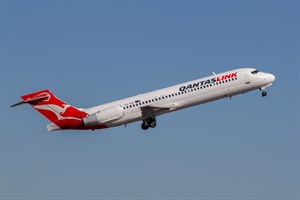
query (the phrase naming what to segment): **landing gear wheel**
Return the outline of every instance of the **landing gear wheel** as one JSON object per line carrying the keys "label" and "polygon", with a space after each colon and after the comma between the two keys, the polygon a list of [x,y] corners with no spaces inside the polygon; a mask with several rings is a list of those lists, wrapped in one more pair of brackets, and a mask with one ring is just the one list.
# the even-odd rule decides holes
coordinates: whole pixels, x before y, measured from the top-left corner
{"label": "landing gear wheel", "polygon": [[145,130],[149,129],[151,126],[151,128],[155,128],[157,124],[156,120],[155,119],[151,119],[149,118],[145,120],[144,119],[142,124],[141,127],[144,131]]}
{"label": "landing gear wheel", "polygon": [[143,122],[141,126],[142,129],[145,130],[149,129],[149,125]]}
{"label": "landing gear wheel", "polygon": [[265,91],[262,92],[262,97],[263,97],[267,96],[267,92]]}
{"label": "landing gear wheel", "polygon": [[149,125],[151,128],[155,128],[157,124],[155,120],[153,121],[151,121]]}

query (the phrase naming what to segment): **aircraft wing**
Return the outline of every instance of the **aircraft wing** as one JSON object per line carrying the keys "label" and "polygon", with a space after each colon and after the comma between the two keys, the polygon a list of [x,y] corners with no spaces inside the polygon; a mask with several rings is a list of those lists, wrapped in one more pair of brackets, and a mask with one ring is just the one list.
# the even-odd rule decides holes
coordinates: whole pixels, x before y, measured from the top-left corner
{"label": "aircraft wing", "polygon": [[160,106],[155,105],[155,106],[150,105],[143,107],[140,108],[142,113],[142,116],[146,118],[150,118],[155,119],[156,113],[157,113],[164,110],[170,110],[168,111],[174,110],[179,107],[177,103],[170,103],[172,104],[168,104]]}
{"label": "aircraft wing", "polygon": [[161,110],[168,109],[173,110],[177,108],[178,106],[178,104],[176,103],[170,103],[172,104],[168,104],[160,106],[154,105],[156,106],[149,105],[143,108],[149,108],[155,110],[159,110],[163,109]]}

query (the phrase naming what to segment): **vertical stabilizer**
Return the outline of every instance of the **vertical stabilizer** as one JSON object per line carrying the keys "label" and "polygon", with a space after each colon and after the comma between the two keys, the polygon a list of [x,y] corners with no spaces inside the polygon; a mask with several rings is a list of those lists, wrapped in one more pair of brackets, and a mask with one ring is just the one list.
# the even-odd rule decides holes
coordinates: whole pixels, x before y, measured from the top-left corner
{"label": "vertical stabilizer", "polygon": [[88,114],[82,111],[77,108],[70,105],[58,98],[49,90],[43,90],[38,92],[32,93],[20,97],[24,100],[20,102],[11,106],[12,107],[27,103],[31,105],[39,112],[56,125],[56,130],[58,126],[62,130],[63,129],[68,128],[82,124],[82,118],[86,117]]}

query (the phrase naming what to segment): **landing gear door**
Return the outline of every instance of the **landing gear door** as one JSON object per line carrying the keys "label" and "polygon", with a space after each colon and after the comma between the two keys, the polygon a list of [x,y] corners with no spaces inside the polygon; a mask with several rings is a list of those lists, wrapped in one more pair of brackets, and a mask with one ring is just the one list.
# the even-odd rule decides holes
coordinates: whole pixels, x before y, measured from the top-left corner
{"label": "landing gear door", "polygon": [[245,84],[249,84],[250,82],[250,76],[247,74],[245,74],[244,77]]}

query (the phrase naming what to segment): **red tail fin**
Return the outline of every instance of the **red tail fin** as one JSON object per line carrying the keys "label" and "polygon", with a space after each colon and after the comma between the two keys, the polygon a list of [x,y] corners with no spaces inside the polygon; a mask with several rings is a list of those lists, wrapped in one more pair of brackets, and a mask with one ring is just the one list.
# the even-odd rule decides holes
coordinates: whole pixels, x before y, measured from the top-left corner
{"label": "red tail fin", "polygon": [[50,90],[45,90],[41,91],[30,94],[25,95],[21,97],[24,100],[20,102],[11,106],[12,107],[16,106],[21,104],[28,103],[31,105],[38,111],[52,122],[54,123],[62,129],[71,128],[75,126],[83,124],[82,123],[82,118],[86,117],[87,115],[86,113],[70,105],[56,97]]}

